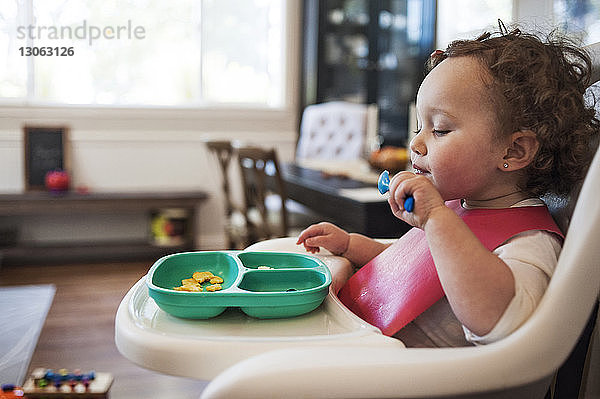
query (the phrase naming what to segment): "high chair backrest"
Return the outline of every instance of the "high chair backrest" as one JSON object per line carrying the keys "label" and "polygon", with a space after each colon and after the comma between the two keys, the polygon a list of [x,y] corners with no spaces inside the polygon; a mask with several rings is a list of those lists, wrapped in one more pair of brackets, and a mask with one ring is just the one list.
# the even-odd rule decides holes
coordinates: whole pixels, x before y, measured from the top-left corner
{"label": "high chair backrest", "polygon": [[[287,235],[288,229],[288,216],[285,201],[287,197],[283,180],[281,174],[276,149],[268,149],[252,146],[240,146],[237,151],[242,180],[244,196],[244,212],[248,237],[247,245],[262,240],[275,237],[281,237]],[[267,202],[270,191],[277,194],[281,202],[279,209],[279,214],[274,224],[268,212]]]}
{"label": "high chair backrest", "polygon": [[339,160],[358,159],[363,155],[367,129],[367,105],[340,101],[322,103],[310,105],[305,108],[302,117],[299,140],[297,144],[296,159],[335,159]]}

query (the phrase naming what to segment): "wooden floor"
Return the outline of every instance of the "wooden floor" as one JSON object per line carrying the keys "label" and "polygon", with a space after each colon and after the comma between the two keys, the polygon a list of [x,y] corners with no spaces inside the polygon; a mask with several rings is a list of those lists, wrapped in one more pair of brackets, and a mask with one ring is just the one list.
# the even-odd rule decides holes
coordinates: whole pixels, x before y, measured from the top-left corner
{"label": "wooden floor", "polygon": [[72,370],[79,367],[83,371],[111,372],[115,379],[110,392],[111,399],[164,398],[198,398],[207,382],[159,374],[140,367],[123,357],[118,351],[114,342],[114,320],[117,308],[122,298],[133,284],[145,275],[152,263],[113,263],[34,266],[0,266],[0,286],[31,284],[55,284],[56,294],[30,364],[30,371],[39,367],[56,369],[65,368]]}

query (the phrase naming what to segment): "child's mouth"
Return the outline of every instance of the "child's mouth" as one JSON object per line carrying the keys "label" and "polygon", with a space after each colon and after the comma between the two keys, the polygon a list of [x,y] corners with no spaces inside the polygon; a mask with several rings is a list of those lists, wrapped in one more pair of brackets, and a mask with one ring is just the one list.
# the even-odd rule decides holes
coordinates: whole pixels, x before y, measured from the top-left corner
{"label": "child's mouth", "polygon": [[415,174],[428,175],[429,173],[430,172],[426,170],[421,168],[416,165],[413,164],[412,166]]}

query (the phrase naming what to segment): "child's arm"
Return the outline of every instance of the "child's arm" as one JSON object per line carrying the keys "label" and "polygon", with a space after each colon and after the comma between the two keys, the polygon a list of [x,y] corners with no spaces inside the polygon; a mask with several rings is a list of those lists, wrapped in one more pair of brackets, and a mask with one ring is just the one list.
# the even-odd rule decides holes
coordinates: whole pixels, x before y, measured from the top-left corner
{"label": "child's arm", "polygon": [[[407,173],[394,178],[390,184],[390,205],[394,214],[409,223],[424,230],[441,282],[449,302],[458,319],[472,332],[481,336],[489,332],[501,317],[513,297],[515,292],[513,275],[507,265],[493,253],[486,249],[463,221],[452,210],[445,206],[443,199],[428,178]],[[413,212],[405,212],[400,205],[409,194],[415,198],[415,206]]]}
{"label": "child's arm", "polygon": [[480,336],[487,334],[494,326],[502,315],[515,294],[514,281],[512,273],[507,265],[493,253],[486,249],[461,219],[450,209],[445,206],[431,213],[424,227],[432,256],[435,262],[439,277],[448,299],[458,319],[470,330]]}
{"label": "child's arm", "polygon": [[300,233],[296,244],[303,244],[307,251],[313,253],[319,252],[319,246],[329,250],[332,254],[345,257],[353,264],[362,266],[386,248],[390,244],[383,244],[363,235],[355,233],[349,233],[342,229],[330,223],[324,222],[312,225]]}

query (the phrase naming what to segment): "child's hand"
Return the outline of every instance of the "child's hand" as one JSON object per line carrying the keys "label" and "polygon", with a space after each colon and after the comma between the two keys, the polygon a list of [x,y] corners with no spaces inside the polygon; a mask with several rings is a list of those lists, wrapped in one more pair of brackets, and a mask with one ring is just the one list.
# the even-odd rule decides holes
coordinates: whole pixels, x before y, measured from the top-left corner
{"label": "child's hand", "polygon": [[[389,188],[390,196],[388,200],[393,214],[397,217],[416,227],[423,228],[432,213],[436,208],[445,206],[443,198],[430,180],[424,176],[415,174],[410,172],[400,172],[394,176],[390,182]],[[404,202],[408,196],[414,197],[414,208],[412,212],[406,212],[404,208]]]}
{"label": "child's hand", "polygon": [[342,255],[347,251],[350,239],[350,235],[344,230],[328,222],[322,222],[310,226],[301,232],[296,243],[298,245],[303,244],[306,250],[311,253],[319,252],[320,246],[328,250],[335,255]]}

